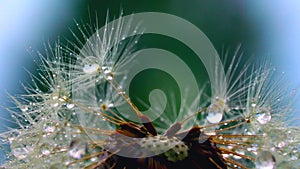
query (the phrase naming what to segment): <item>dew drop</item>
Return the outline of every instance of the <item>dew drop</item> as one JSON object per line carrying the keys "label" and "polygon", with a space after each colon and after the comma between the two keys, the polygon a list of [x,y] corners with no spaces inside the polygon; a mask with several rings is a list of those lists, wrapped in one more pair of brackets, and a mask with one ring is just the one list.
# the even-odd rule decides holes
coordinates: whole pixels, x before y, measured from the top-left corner
{"label": "dew drop", "polygon": [[103,66],[102,69],[103,73],[106,74],[110,74],[112,72],[110,68],[106,66]]}
{"label": "dew drop", "polygon": [[256,158],[256,160],[255,164],[257,169],[274,169],[276,164],[276,162],[275,158],[272,154],[271,152],[267,151],[263,151],[261,152],[260,152]]}
{"label": "dew drop", "polygon": [[107,77],[108,82],[109,81],[113,80],[113,74],[109,74]]}
{"label": "dew drop", "polygon": [[53,123],[47,123],[43,125],[43,131],[47,133],[53,133],[55,130],[55,125],[54,127]]}
{"label": "dew drop", "polygon": [[56,107],[60,106],[59,105],[59,103],[55,103],[51,106]]}
{"label": "dew drop", "polygon": [[[238,160],[243,158],[242,157],[238,155],[235,155],[232,157]],[[245,152],[241,150],[239,150],[236,151],[238,154],[245,155]]]}
{"label": "dew drop", "polygon": [[114,107],[114,104],[113,103],[109,103],[111,104],[106,105],[110,108]]}
{"label": "dew drop", "polygon": [[96,60],[98,60],[93,56],[90,56],[86,57],[83,61],[83,65],[82,69],[84,73],[88,74],[92,74],[96,72],[100,69],[100,66],[101,65],[97,64]]}
{"label": "dew drop", "polygon": [[85,141],[79,140],[73,140],[70,145],[69,154],[72,158],[79,159],[83,157],[87,152],[87,143]]}
{"label": "dew drop", "polygon": [[69,109],[72,109],[75,105],[71,103],[70,103],[65,106]]}
{"label": "dew drop", "polygon": [[84,65],[82,69],[84,72],[84,73],[89,74],[91,74],[97,72],[100,67],[98,64],[94,63],[95,64],[88,64]]}
{"label": "dew drop", "polygon": [[40,147],[40,150],[43,155],[47,156],[51,154],[50,147],[51,149],[51,145],[47,143],[43,143]]}
{"label": "dew drop", "polygon": [[7,141],[8,140],[10,144],[16,139],[16,138],[17,137],[12,134],[11,134],[7,137]]}
{"label": "dew drop", "polygon": [[261,124],[267,124],[271,119],[271,112],[267,109],[263,109],[258,111],[257,111],[255,115],[256,120]]}
{"label": "dew drop", "polygon": [[21,108],[21,111],[24,112],[28,111],[29,108],[27,107],[29,106],[25,106]]}
{"label": "dew drop", "polygon": [[210,109],[206,118],[209,123],[218,123],[222,120],[223,116],[223,113],[218,111],[216,111],[212,109]]}
{"label": "dew drop", "polygon": [[16,158],[20,160],[26,158],[28,155],[32,150],[32,148],[22,144],[17,146],[13,148],[12,149],[12,153]]}
{"label": "dew drop", "polygon": [[42,154],[48,156],[51,152],[47,149],[42,149]]}

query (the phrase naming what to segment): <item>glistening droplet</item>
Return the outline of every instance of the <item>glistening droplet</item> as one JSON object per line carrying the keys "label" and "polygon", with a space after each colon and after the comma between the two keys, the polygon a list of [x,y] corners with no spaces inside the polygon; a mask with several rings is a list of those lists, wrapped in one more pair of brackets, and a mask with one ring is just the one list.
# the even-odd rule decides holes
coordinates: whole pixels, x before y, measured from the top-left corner
{"label": "glistening droplet", "polygon": [[256,165],[256,169],[275,169],[276,162],[275,158],[272,154],[271,152],[267,151],[263,151],[261,152],[257,155],[255,165]]}
{"label": "glistening droplet", "polygon": [[55,126],[52,122],[48,122],[44,124],[43,127],[43,131],[46,133],[53,133],[55,130]]}
{"label": "glistening droplet", "polygon": [[217,111],[213,109],[210,109],[208,112],[208,114],[206,118],[209,123],[218,123],[222,120],[223,116],[223,112]]}
{"label": "glistening droplet", "polygon": [[95,64],[88,64],[84,65],[82,69],[84,72],[84,73],[89,74],[90,74],[94,73],[98,71],[100,67],[98,64],[94,63]]}
{"label": "glistening droplet", "polygon": [[82,140],[73,140],[70,145],[69,154],[72,158],[79,159],[83,157],[87,152],[87,142],[86,142]]}
{"label": "glistening droplet", "polygon": [[13,155],[18,159],[21,160],[19,159],[23,159],[27,157],[28,155],[32,150],[32,148],[28,146],[21,144],[15,147],[11,147],[12,151],[11,149]]}
{"label": "glistening droplet", "polygon": [[261,109],[263,110],[258,110],[255,115],[256,120],[261,124],[267,124],[271,119],[271,113],[269,109]]}
{"label": "glistening droplet", "polygon": [[96,57],[92,56],[90,56],[86,57],[83,61],[82,65],[83,65],[82,69],[84,73],[88,74],[92,74],[98,72],[96,71],[100,70],[100,65],[95,61],[97,61]]}

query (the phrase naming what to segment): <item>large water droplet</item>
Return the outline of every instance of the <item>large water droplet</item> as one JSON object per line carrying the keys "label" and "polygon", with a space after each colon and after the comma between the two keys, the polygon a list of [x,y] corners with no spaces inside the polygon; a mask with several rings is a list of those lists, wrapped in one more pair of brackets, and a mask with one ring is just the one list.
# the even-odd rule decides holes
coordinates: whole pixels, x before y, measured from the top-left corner
{"label": "large water droplet", "polygon": [[28,155],[32,150],[32,148],[28,146],[21,144],[13,148],[12,149],[12,153],[16,158],[20,160],[21,159],[23,159],[27,157]]}
{"label": "large water droplet", "polygon": [[87,152],[87,143],[85,141],[79,140],[73,140],[70,145],[69,154],[72,158],[79,159],[83,157]]}
{"label": "large water droplet", "polygon": [[88,74],[92,74],[96,72],[100,69],[100,65],[99,64],[98,65],[96,61],[97,59],[93,56],[90,56],[86,57],[83,61],[83,67],[82,69],[84,73]]}
{"label": "large water droplet", "polygon": [[51,148],[52,146],[51,145],[47,143],[43,143],[43,144],[39,146],[41,147],[39,147],[42,154],[46,156],[50,155],[51,153]]}
{"label": "large water droplet", "polygon": [[255,115],[256,120],[261,124],[267,124],[271,119],[271,113],[269,109],[261,109],[263,110],[258,110]]}
{"label": "large water droplet", "polygon": [[94,63],[92,64],[88,64],[84,65],[82,69],[84,72],[85,73],[90,74],[94,73],[98,71],[100,67],[98,64]]}
{"label": "large water droplet", "polygon": [[272,154],[271,152],[267,151],[263,151],[261,152],[260,152],[256,158],[255,165],[256,165],[256,169],[274,169],[276,164],[276,162],[275,158]]}
{"label": "large water droplet", "polygon": [[222,120],[223,116],[223,112],[217,111],[213,109],[210,109],[208,112],[208,114],[206,118],[209,123],[218,123]]}

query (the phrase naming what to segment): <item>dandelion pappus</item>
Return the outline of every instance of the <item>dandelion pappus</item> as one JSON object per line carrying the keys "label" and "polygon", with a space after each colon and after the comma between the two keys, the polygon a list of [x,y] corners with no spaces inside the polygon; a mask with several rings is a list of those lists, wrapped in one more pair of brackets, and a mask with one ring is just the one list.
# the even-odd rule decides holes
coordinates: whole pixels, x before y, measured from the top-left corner
{"label": "dandelion pappus", "polygon": [[[155,109],[150,109],[155,115],[148,114],[139,110],[136,102],[131,100],[126,89],[126,81],[130,73],[117,69],[135,60],[134,54],[131,50],[138,38],[133,37],[126,41],[137,30],[130,28],[132,22],[125,22],[121,17],[116,21],[100,29],[85,25],[79,29],[87,44],[82,43],[78,37],[74,35],[78,43],[72,43],[72,47],[65,49],[66,53],[62,52],[62,46],[58,43],[53,51],[50,45],[46,57],[40,55],[42,61],[41,70],[45,71],[45,75],[38,76],[32,87],[24,87],[28,94],[19,98],[11,97],[20,111],[14,109],[10,109],[19,127],[11,130],[0,135],[9,144],[12,151],[8,155],[9,161],[4,164],[4,168],[55,168],[116,169],[177,169],[181,168],[202,169],[226,169],[234,168],[243,169],[258,168],[262,169],[297,164],[298,151],[296,147],[300,144],[299,133],[299,128],[287,127],[281,116],[290,112],[290,105],[282,101],[279,105],[278,98],[283,101],[285,92],[278,90],[282,83],[269,81],[270,70],[269,65],[265,65],[247,75],[247,67],[239,74],[235,76],[241,59],[235,53],[224,78],[219,69],[224,68],[220,64],[210,60],[214,86],[212,96],[200,106],[198,96],[192,99],[183,99],[181,104],[186,107],[163,114]],[[126,105],[132,112],[120,109],[119,105]],[[180,90],[187,95],[192,95],[195,90],[190,91]],[[164,99],[153,99],[149,96],[150,100],[154,100],[158,103],[164,102]],[[39,83],[50,91],[39,90]],[[204,95],[201,90],[196,92],[199,97]],[[157,117],[161,122],[153,121],[153,117]],[[171,16],[159,13],[154,16]],[[95,33],[90,39],[89,33]],[[167,93],[171,98],[173,93]],[[171,103],[175,108],[177,103]],[[156,104],[158,108],[164,107]],[[115,80],[121,76],[121,80]],[[287,161],[291,163],[281,163]]]}

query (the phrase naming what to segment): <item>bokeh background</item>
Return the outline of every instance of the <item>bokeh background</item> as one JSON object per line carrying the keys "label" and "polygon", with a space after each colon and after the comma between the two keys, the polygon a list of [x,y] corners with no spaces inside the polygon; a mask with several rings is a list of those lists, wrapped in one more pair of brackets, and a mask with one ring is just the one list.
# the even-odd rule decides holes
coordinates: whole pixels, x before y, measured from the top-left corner
{"label": "bokeh background", "polygon": [[[125,15],[140,12],[164,12],[179,16],[189,21],[199,27],[207,36],[221,55],[228,49],[233,52],[242,43],[241,51],[246,59],[257,60],[269,57],[273,64],[279,72],[284,72],[286,78],[292,88],[298,88],[300,81],[300,2],[296,0],[289,0],[285,1],[275,0],[249,0],[245,1],[235,0],[228,1],[210,0],[211,1],[197,0],[184,1],[180,0],[158,0],[146,1],[138,0],[124,1],[116,0],[112,1],[108,0],[63,0],[0,0],[0,105],[4,107],[11,106],[7,97],[7,93],[14,95],[22,92],[21,82],[25,82],[30,83],[30,77],[26,71],[35,72],[36,70],[31,52],[36,50],[43,51],[43,44],[49,42],[54,42],[58,38],[74,40],[69,29],[77,30],[74,19],[80,22],[90,22],[90,18],[95,19],[97,13],[100,26],[105,23],[106,14],[108,9],[111,17],[118,17],[122,8]],[[9,123],[10,117],[7,111],[2,107],[0,110],[0,131],[5,131]],[[300,110],[300,104],[296,102],[295,109]],[[0,154],[0,161],[1,163],[4,155]],[[172,43],[165,47],[173,48]]]}

